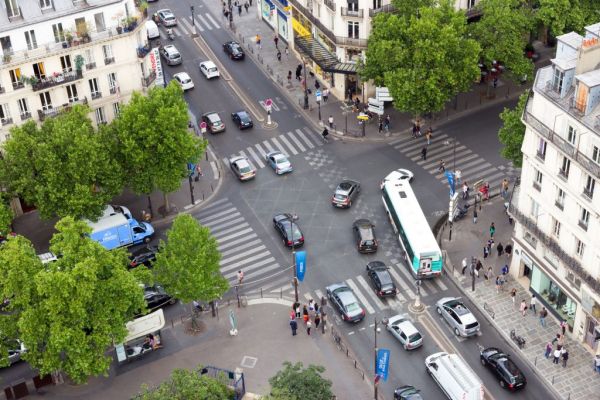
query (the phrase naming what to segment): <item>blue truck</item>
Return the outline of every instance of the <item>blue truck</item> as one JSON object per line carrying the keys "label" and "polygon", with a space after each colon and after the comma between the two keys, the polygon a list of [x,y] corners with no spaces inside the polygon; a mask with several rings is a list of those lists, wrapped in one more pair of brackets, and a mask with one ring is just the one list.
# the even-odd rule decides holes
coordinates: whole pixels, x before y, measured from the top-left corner
{"label": "blue truck", "polygon": [[154,233],[154,229],[151,224],[144,222],[140,222],[133,218],[130,211],[126,207],[109,205],[97,222],[87,221],[92,230],[90,237],[102,245],[109,250],[120,247],[133,245],[150,241]]}

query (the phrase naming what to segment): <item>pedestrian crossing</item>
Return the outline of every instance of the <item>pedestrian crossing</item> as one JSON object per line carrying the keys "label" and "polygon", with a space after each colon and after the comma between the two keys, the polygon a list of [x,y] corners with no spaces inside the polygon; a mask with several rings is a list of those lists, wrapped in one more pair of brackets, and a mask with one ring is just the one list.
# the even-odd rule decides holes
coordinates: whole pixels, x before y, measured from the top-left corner
{"label": "pedestrian crossing", "polygon": [[194,23],[196,28],[196,33],[201,32],[210,31],[214,30],[221,29],[221,26],[214,18],[210,13],[206,13],[200,14],[201,13],[195,15],[195,21],[193,21],[191,16],[182,17],[178,17],[178,26],[172,27],[174,35],[178,37],[187,36],[191,36],[194,32]]}
{"label": "pedestrian crossing", "polygon": [[231,155],[223,158],[224,165],[229,165],[229,159],[236,156],[242,156],[247,157],[250,163],[256,169],[263,169],[267,164],[265,160],[265,155],[272,151],[279,151],[289,156],[297,155],[306,151],[323,145],[323,141],[319,133],[311,131],[308,127],[286,132],[250,146],[245,149]]}
{"label": "pedestrian crossing", "polygon": [[244,287],[250,287],[256,285],[270,289],[275,286],[279,287],[290,280],[291,274],[286,265],[282,267],[250,226],[242,214],[228,199],[224,198],[214,202],[193,216],[204,226],[208,227],[218,243],[218,248],[221,254],[220,269],[222,274],[228,281],[231,287],[237,285],[237,272],[241,269],[244,273]]}
{"label": "pedestrian crossing", "polygon": [[[501,166],[497,167],[493,165],[454,138],[440,132],[433,137],[428,145],[424,136],[415,138],[410,136],[397,139],[388,143],[395,149],[399,151],[411,160],[424,169],[442,184],[447,184],[447,179],[444,172],[440,167],[440,160],[444,160],[446,170],[461,170],[461,182],[468,182],[470,186],[477,181],[488,181],[492,187],[499,185],[500,180],[508,177],[513,178],[520,175],[520,170],[509,167]],[[426,160],[422,156],[422,150],[426,146]],[[495,181],[499,183],[494,185]]]}

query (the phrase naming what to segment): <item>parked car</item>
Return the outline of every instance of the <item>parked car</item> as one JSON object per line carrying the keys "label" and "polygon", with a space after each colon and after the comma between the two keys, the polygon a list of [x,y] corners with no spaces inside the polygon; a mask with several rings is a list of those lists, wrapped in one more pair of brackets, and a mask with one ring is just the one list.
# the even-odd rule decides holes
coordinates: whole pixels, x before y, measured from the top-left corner
{"label": "parked car", "polygon": [[215,63],[209,60],[208,61],[204,61],[199,64],[199,68],[202,74],[208,79],[216,78],[220,77],[220,73]]}
{"label": "parked car", "polygon": [[177,49],[174,45],[166,45],[161,47],[159,52],[161,56],[169,66],[178,65],[182,63],[182,59],[181,55]]}
{"label": "parked car", "polygon": [[489,347],[480,351],[480,359],[481,363],[495,374],[501,387],[513,391],[524,388],[527,383],[526,377],[509,356],[497,348],[493,347]]}
{"label": "parked car", "polygon": [[21,360],[21,355],[27,351],[24,345],[21,341],[17,339],[11,340],[6,340],[3,345],[8,348],[8,353],[3,356],[8,358],[8,365],[6,366],[11,366]]}
{"label": "parked car", "polygon": [[397,388],[394,392],[394,400],[423,400],[423,398],[420,394],[420,390],[417,389],[412,386],[406,385]]}
{"label": "parked car", "polygon": [[177,20],[175,16],[171,10],[169,9],[162,9],[157,11],[157,14],[160,22],[163,26],[167,27],[176,26],[177,24]]}
{"label": "parked car", "polygon": [[378,242],[375,236],[374,227],[376,226],[367,219],[358,219],[353,224],[353,230],[357,247],[357,250],[361,253],[373,253],[377,251],[378,246]]}
{"label": "parked car", "polygon": [[208,131],[212,134],[226,131],[225,130],[225,125],[220,118],[217,112],[209,112],[202,115],[201,121],[206,123]]}
{"label": "parked car", "polygon": [[301,247],[304,243],[304,237],[296,222],[295,221],[294,216],[288,213],[283,213],[277,214],[273,217],[273,223],[274,227],[278,232],[282,239],[284,244],[288,247]]}
{"label": "parked car", "polygon": [[332,205],[341,208],[347,208],[351,207],[352,203],[360,192],[360,183],[356,181],[352,180],[342,180],[337,187],[332,198]]}
{"label": "parked car", "polygon": [[366,266],[367,276],[368,276],[376,292],[379,297],[394,296],[398,293],[398,291],[392,278],[389,272],[389,268],[382,261],[371,261]]}
{"label": "parked car", "polygon": [[230,167],[239,180],[244,181],[252,179],[256,176],[256,170],[252,166],[247,158],[243,156],[239,156],[229,159]]}
{"label": "parked car", "polygon": [[149,311],[153,311],[166,305],[170,305],[175,304],[177,300],[165,292],[164,288],[159,285],[148,285],[144,287],[144,298],[146,302]]}
{"label": "parked car", "polygon": [[338,284],[334,284],[326,287],[327,296],[332,304],[340,313],[344,321],[351,322],[360,322],[365,316],[365,311],[357,299],[351,288],[342,283]]}
{"label": "parked car", "polygon": [[456,335],[466,337],[477,335],[481,327],[475,317],[459,298],[450,297],[446,297],[439,300],[436,304],[436,309],[439,315],[443,317],[453,330]]}
{"label": "parked car", "polygon": [[180,72],[173,75],[173,77],[181,87],[183,91],[186,91],[194,88],[194,84],[191,78],[187,72]]}
{"label": "parked car", "polygon": [[242,48],[238,42],[234,41],[229,41],[229,42],[224,43],[223,48],[226,54],[233,60],[243,60],[245,56],[245,54]]}
{"label": "parked car", "polygon": [[265,159],[271,167],[278,175],[290,172],[294,171],[293,170],[292,166],[286,155],[285,155],[279,151],[273,151],[265,154]]}
{"label": "parked car", "polygon": [[151,268],[153,262],[156,260],[156,255],[158,251],[158,247],[151,245],[147,245],[135,250],[131,253],[129,257],[130,261],[129,268],[134,268],[140,265],[144,265]]}
{"label": "parked car", "polygon": [[414,174],[410,171],[409,170],[400,168],[393,171],[388,174],[382,181],[380,187],[383,191],[383,189],[385,182],[390,181],[400,180],[402,181],[407,180],[409,183],[413,181],[414,177]]}
{"label": "parked car", "polygon": [[407,314],[403,314],[389,317],[386,329],[401,343],[405,350],[413,350],[423,345],[423,338],[421,334],[418,330],[408,318]]}
{"label": "parked car", "polygon": [[231,114],[232,119],[235,124],[237,125],[240,130],[252,128],[253,126],[253,122],[248,113],[244,110],[240,110]]}

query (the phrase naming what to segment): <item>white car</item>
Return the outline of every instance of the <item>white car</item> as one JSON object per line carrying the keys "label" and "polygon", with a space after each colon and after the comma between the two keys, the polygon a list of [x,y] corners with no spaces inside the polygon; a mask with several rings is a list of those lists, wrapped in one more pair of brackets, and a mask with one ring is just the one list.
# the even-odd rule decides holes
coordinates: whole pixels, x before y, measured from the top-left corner
{"label": "white car", "polygon": [[418,330],[408,318],[407,314],[401,314],[388,318],[388,322],[386,327],[389,332],[401,343],[405,350],[413,350],[423,345],[423,338],[421,334]]}
{"label": "white car", "polygon": [[157,11],[157,14],[160,22],[163,26],[168,27],[176,26],[177,24],[177,20],[175,16],[171,10],[169,9],[162,9]]}
{"label": "white car", "polygon": [[220,77],[220,73],[215,63],[209,60],[210,61],[204,61],[199,64],[199,68],[202,74],[208,79],[216,78]]}
{"label": "white car", "polygon": [[182,87],[183,91],[186,91],[194,88],[194,84],[191,78],[188,73],[184,72],[181,72],[174,74],[173,77],[180,86]]}
{"label": "white car", "polygon": [[414,177],[413,173],[409,170],[400,168],[389,173],[382,181],[380,187],[383,191],[384,184],[389,181],[393,181],[398,180],[405,181],[406,179],[409,183],[413,181]]}

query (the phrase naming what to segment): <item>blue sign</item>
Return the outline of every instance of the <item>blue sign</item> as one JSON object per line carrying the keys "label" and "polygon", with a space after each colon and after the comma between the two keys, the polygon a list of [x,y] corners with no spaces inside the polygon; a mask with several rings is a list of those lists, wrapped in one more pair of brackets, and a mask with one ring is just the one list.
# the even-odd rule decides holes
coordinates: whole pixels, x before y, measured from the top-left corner
{"label": "blue sign", "polygon": [[450,197],[452,197],[454,195],[455,191],[455,179],[454,172],[448,171],[446,171],[445,174],[447,178],[449,184],[450,190]]}
{"label": "blue sign", "polygon": [[195,167],[196,169],[196,164],[192,163],[188,163],[187,166],[189,174],[190,177],[194,175]]}
{"label": "blue sign", "polygon": [[297,277],[299,281],[303,281],[305,275],[306,269],[306,251],[300,251],[296,253],[295,258]]}
{"label": "blue sign", "polygon": [[376,375],[380,376],[384,381],[387,381],[389,369],[390,349],[378,349],[377,356]]}

